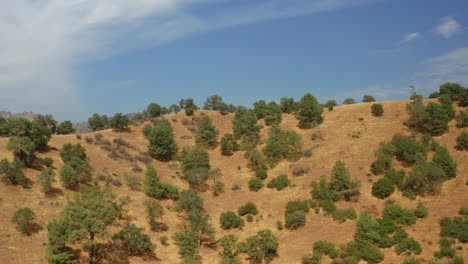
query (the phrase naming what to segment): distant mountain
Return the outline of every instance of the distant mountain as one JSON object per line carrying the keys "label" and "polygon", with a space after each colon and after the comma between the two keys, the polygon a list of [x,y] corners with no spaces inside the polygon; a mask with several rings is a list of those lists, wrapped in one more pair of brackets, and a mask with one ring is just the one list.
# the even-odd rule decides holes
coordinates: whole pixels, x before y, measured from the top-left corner
{"label": "distant mountain", "polygon": [[0,111],[0,117],[8,118],[11,117],[21,117],[25,118],[29,120],[33,120],[35,117],[39,115],[38,113],[30,112],[17,113],[13,113],[5,111]]}

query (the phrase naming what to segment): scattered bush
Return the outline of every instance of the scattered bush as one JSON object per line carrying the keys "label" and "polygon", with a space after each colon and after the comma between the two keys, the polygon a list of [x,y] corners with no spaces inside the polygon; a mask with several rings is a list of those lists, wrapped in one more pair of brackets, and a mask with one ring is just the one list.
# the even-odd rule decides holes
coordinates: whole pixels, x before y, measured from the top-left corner
{"label": "scattered bush", "polygon": [[244,222],[242,218],[238,216],[233,212],[231,211],[226,211],[228,212],[223,212],[220,217],[220,223],[222,228],[225,229],[236,228],[240,228],[244,226]]}
{"label": "scattered bush", "polygon": [[455,249],[454,249],[450,246],[454,243],[453,242],[446,238],[442,238],[439,240],[440,250],[440,251],[434,253],[434,256],[440,259],[444,257],[452,258],[455,257],[456,253]]}
{"label": "scattered bush", "polygon": [[374,116],[382,116],[384,112],[382,104],[373,104],[371,107],[371,111]]}
{"label": "scattered bush", "polygon": [[146,200],[145,200],[144,204],[146,208],[146,211],[149,224],[152,230],[153,230],[157,231],[161,229],[162,224],[157,221],[160,220],[164,214],[164,209],[160,202],[154,199],[150,198]]}
{"label": "scattered bush", "polygon": [[255,191],[255,192],[262,188],[265,185],[261,182],[263,181],[259,178],[255,177],[248,181],[249,189],[251,191]]}
{"label": "scattered bush", "polygon": [[173,199],[175,200],[179,198],[178,188],[172,185],[165,183],[161,182],[157,173],[153,166],[147,166],[146,179],[144,183],[144,189],[146,194],[150,197],[157,199]]}
{"label": "scattered bush", "polygon": [[267,185],[268,188],[274,188],[279,191],[289,186],[290,184],[290,182],[286,174],[284,174],[272,179]]}

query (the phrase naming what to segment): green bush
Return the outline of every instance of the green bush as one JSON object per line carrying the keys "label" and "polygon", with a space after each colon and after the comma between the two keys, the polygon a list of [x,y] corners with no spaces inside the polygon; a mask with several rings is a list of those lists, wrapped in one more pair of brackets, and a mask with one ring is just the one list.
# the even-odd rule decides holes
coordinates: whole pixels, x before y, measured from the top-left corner
{"label": "green bush", "polygon": [[345,222],[348,219],[354,220],[357,219],[357,215],[354,209],[352,208],[347,208],[343,209],[336,209],[332,214],[333,219],[341,223]]}
{"label": "green bush", "polygon": [[457,123],[457,127],[461,128],[466,127],[468,126],[468,112],[460,110],[459,115],[456,116]]}
{"label": "green bush", "polygon": [[389,179],[395,184],[399,187],[402,183],[405,177],[405,172],[404,170],[400,170],[398,171],[394,169],[391,169],[387,171],[385,175],[385,178]]}
{"label": "green bush", "polygon": [[425,218],[428,214],[428,209],[423,205],[425,204],[419,203],[417,207],[414,211],[415,216],[419,218]]}
{"label": "green bush", "polygon": [[384,112],[382,104],[373,104],[371,107],[371,111],[374,116],[382,116]]}
{"label": "green bush", "polygon": [[457,145],[454,147],[459,150],[468,150],[468,132],[462,132],[456,139]]}
{"label": "green bush", "polygon": [[156,170],[152,165],[147,167],[146,176],[145,180],[144,185],[145,194],[155,199],[171,199],[175,200],[179,198],[178,188],[172,185],[166,183],[162,183],[160,180]]}
{"label": "green bush", "polygon": [[155,246],[151,241],[150,237],[146,234],[142,233],[143,228],[139,228],[132,224],[127,223],[120,231],[113,236],[114,239],[118,239],[122,241],[127,251],[129,251],[131,257],[132,256],[146,252],[154,250]]}
{"label": "green bush", "polygon": [[414,258],[410,258],[408,259],[407,259],[403,262],[401,263],[404,264],[421,264],[421,261],[418,259]]}
{"label": "green bush", "polygon": [[434,256],[438,258],[449,257],[447,258],[452,258],[456,255],[456,251],[450,246],[454,243],[453,242],[446,238],[442,238],[439,240],[440,250],[440,251],[434,253]]}
{"label": "green bush", "polygon": [[430,135],[428,134],[424,134],[421,138],[421,143],[425,146],[427,150],[435,151],[439,145],[435,139]]}
{"label": "green bush", "polygon": [[265,185],[261,182],[263,181],[259,178],[255,177],[248,181],[249,189],[251,191],[255,191],[255,192],[262,188]]}
{"label": "green bush", "polygon": [[447,178],[450,179],[456,177],[457,165],[457,164],[453,159],[450,154],[447,148],[443,146],[439,146],[436,150],[434,155],[432,159],[433,163],[437,165],[444,171]]}
{"label": "green bush", "polygon": [[272,101],[266,105],[264,120],[265,120],[265,124],[268,126],[281,123],[282,119],[282,112],[281,108],[276,102]]}
{"label": "green bush", "polygon": [[338,252],[335,248],[335,245],[332,243],[325,241],[321,240],[316,242],[313,244],[313,251],[314,255],[318,255],[322,256],[323,255],[327,255],[331,258],[335,258],[338,256]]}
{"label": "green bush", "polygon": [[237,228],[241,228],[244,226],[244,222],[242,218],[237,215],[234,212],[230,211],[226,211],[228,212],[223,212],[220,217],[220,223],[222,228],[225,229]]}
{"label": "green bush", "polygon": [[212,188],[212,192],[214,196],[218,196],[223,192],[225,188],[225,184],[219,181],[215,181],[217,182],[213,183]]}
{"label": "green bush", "polygon": [[386,177],[384,177],[375,182],[372,186],[372,195],[380,199],[384,199],[391,195],[394,192],[395,188],[394,186],[395,184],[392,180]]}
{"label": "green bush", "polygon": [[[197,234],[189,232],[187,233],[175,233],[173,237],[174,240],[178,243],[179,249],[178,253],[185,259],[183,260],[193,258],[199,251],[199,245],[197,239]],[[183,262],[183,263],[187,263],[188,262]],[[191,262],[189,263],[193,263],[195,262]]]}
{"label": "green bush", "polygon": [[300,227],[305,225],[306,221],[306,215],[310,210],[309,202],[306,200],[304,201],[291,201],[287,203],[285,214],[285,226],[290,229],[296,229]]}
{"label": "green bush", "polygon": [[177,211],[184,211],[188,212],[199,211],[203,209],[204,205],[204,200],[198,195],[196,191],[192,189],[188,189],[188,190],[181,191],[179,200],[177,202],[175,209]]}
{"label": "green bush", "polygon": [[439,89],[439,94],[440,96],[444,95],[448,95],[450,99],[454,101],[459,100],[460,100],[463,95],[464,94],[466,89],[464,87],[457,83],[451,83],[447,82],[447,83],[442,84]]}
{"label": "green bush", "polygon": [[20,184],[24,184],[26,180],[23,169],[24,169],[24,165],[23,162],[18,159],[15,158],[11,163],[6,159],[1,160],[0,163],[0,174],[3,174],[2,181],[6,182],[8,184],[14,184],[12,185]]}
{"label": "green bush", "polygon": [[417,162],[422,162],[426,161],[427,157],[427,152],[425,147],[420,142],[416,141],[413,137],[409,136],[404,136],[400,134],[397,134],[393,136],[391,143],[396,147],[395,156],[400,160],[404,162],[409,164],[413,164]]}
{"label": "green bush", "polygon": [[356,103],[355,99],[351,98],[346,98],[343,102],[343,104],[347,105],[351,104],[355,104]]}
{"label": "green bush", "polygon": [[279,125],[274,125],[269,132],[269,136],[266,140],[266,145],[263,149],[265,156],[269,158],[273,161],[272,164],[274,164],[278,161],[283,158],[293,161],[295,161],[301,158],[303,153],[303,143],[300,135],[294,131],[287,131],[280,128]]}
{"label": "green bush", "polygon": [[424,164],[416,165],[405,180],[402,187],[402,190],[411,192],[416,195],[431,194],[437,194],[440,190],[441,184],[445,178],[445,173],[440,167],[435,164],[431,163]]}
{"label": "green bush", "polygon": [[31,223],[34,219],[35,213],[29,208],[21,208],[16,211],[13,216],[11,220],[12,223],[16,224],[18,228],[23,234],[30,235],[32,230],[31,227]]}
{"label": "green bush", "polygon": [[239,208],[238,211],[237,211],[240,216],[243,216],[247,214],[257,215],[259,211],[258,210],[255,204],[251,202],[249,202]]}
{"label": "green bush", "polygon": [[258,171],[260,169],[266,169],[267,167],[267,162],[265,156],[260,152],[255,149],[252,149],[245,152],[244,157],[248,160],[248,164],[247,166],[254,171]]}
{"label": "green bush", "polygon": [[274,235],[268,228],[264,230],[260,230],[255,236],[247,238],[245,244],[244,242],[240,250],[241,252],[245,252],[249,257],[250,261],[257,263],[262,263],[263,261],[268,262],[272,260],[276,255],[277,257],[277,252],[279,247],[278,240]]}
{"label": "green bush", "polygon": [[320,207],[327,213],[331,214],[336,210],[336,206],[332,200],[323,200],[319,202]]}
{"label": "green bush", "polygon": [[41,189],[45,194],[49,193],[52,189],[52,183],[55,182],[55,172],[50,168],[46,168],[39,174],[37,178],[39,183],[41,184]]}
{"label": "green bush", "polygon": [[233,134],[235,139],[241,139],[241,147],[244,149],[250,149],[254,147],[258,144],[259,140],[259,127],[257,124],[257,117],[254,111],[246,108],[240,105],[235,111],[235,115],[232,122],[233,128]]}
{"label": "green bush", "polygon": [[331,173],[330,186],[330,190],[338,194],[338,197],[343,197],[346,201],[352,200],[356,200],[359,196],[360,192],[359,191],[360,184],[359,180],[350,178],[349,172],[344,162],[337,160],[333,168]]}
{"label": "green bush", "polygon": [[221,151],[222,155],[229,156],[233,155],[233,153],[239,149],[239,145],[236,140],[232,134],[226,134],[222,137],[221,142]]}
{"label": "green bush", "polygon": [[46,157],[44,160],[44,165],[45,163],[46,167],[52,168],[54,161],[51,157]]}
{"label": "green bush", "polygon": [[404,253],[408,255],[411,255],[409,254],[413,253],[417,255],[421,254],[422,250],[421,246],[419,242],[412,238],[404,238],[395,246],[395,250],[398,255],[400,255]]}
{"label": "green bush", "polygon": [[455,238],[461,241],[460,242],[464,243],[468,242],[468,218],[464,216],[457,216],[453,218],[446,217],[444,218],[440,221],[441,229],[440,235],[443,236],[454,238]]}
{"label": "green bush", "polygon": [[173,159],[177,153],[178,149],[174,136],[172,127],[170,123],[167,119],[161,118],[163,119],[158,120],[155,126],[151,128],[147,128],[143,130],[143,133],[149,142],[148,147],[148,151],[151,156],[156,159],[162,161],[168,161]]}
{"label": "green bush", "polygon": [[255,175],[256,177],[261,179],[263,180],[267,178],[268,174],[268,170],[265,168],[260,168],[256,170]]}
{"label": "green bush", "polygon": [[385,219],[389,219],[393,221],[398,224],[409,226],[415,224],[416,222],[416,218],[417,218],[414,211],[402,208],[401,207],[400,205],[396,204],[393,204],[386,206],[383,211],[383,218]]}
{"label": "green bush", "polygon": [[272,179],[267,185],[268,188],[274,188],[279,191],[289,186],[290,184],[290,182],[286,174],[283,174],[279,176]]}
{"label": "green bush", "polygon": [[194,146],[192,147],[184,147],[179,158],[181,162],[181,166],[184,172],[191,171],[189,170],[197,169],[201,168],[210,169],[210,161],[208,153],[203,147],[198,146]]}
{"label": "green bush", "polygon": [[120,132],[128,129],[129,124],[130,126],[130,122],[129,118],[121,113],[116,113],[112,118],[109,123],[111,128],[112,128],[116,131],[118,131]]}

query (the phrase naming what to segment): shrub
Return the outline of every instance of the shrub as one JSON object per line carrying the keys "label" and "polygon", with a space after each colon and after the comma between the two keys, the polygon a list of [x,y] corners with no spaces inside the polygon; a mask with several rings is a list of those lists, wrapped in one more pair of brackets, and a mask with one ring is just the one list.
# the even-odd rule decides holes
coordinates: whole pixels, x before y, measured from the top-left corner
{"label": "shrub", "polygon": [[415,166],[403,183],[402,190],[406,190],[411,192],[416,195],[431,194],[435,194],[439,192],[442,181],[445,179],[445,172],[438,166],[432,163],[428,163]]}
{"label": "shrub", "polygon": [[256,263],[260,263],[264,261],[268,262],[272,260],[277,254],[279,246],[277,238],[274,235],[269,229],[264,229],[266,230],[261,230],[254,236],[247,238],[245,243],[243,245],[241,251],[247,253],[250,260]]}
{"label": "shrub", "polygon": [[382,104],[373,104],[371,107],[371,111],[374,116],[382,116],[384,112]]}
{"label": "shrub", "polygon": [[44,165],[45,163],[46,167],[51,168],[53,167],[54,160],[50,157],[46,157],[44,160]]}
{"label": "shrub", "polygon": [[178,253],[184,258],[184,262],[182,263],[195,263],[194,261],[190,262],[185,261],[188,259],[192,259],[199,251],[199,245],[197,240],[197,236],[195,233],[189,232],[187,233],[175,233],[173,237],[173,239],[177,242],[178,242],[179,249]]}
{"label": "shrub", "polygon": [[269,132],[269,136],[266,140],[266,145],[263,149],[264,155],[273,160],[273,164],[277,162],[280,158],[285,158],[289,160],[295,161],[301,158],[303,153],[303,144],[300,135],[293,131],[286,131],[281,129],[278,125],[274,125]]}
{"label": "shrub", "polygon": [[336,209],[332,214],[333,219],[341,223],[345,222],[348,219],[354,220],[357,219],[357,215],[354,209],[352,208],[347,208],[343,209]]}
{"label": "shrub", "polygon": [[147,166],[146,178],[144,184],[145,193],[150,197],[157,199],[173,199],[175,200],[179,198],[178,188],[172,185],[165,183],[161,182],[157,173],[153,166]]}
{"label": "shrub", "polygon": [[425,134],[421,137],[421,143],[425,146],[427,150],[435,151],[436,149],[439,145],[436,141],[431,135]]}
{"label": "shrub", "polygon": [[239,208],[238,211],[237,211],[240,216],[243,216],[247,214],[257,215],[259,211],[258,210],[254,203],[250,202],[247,203]]}
{"label": "shrub", "polygon": [[435,254],[433,255],[438,258],[449,257],[447,258],[452,258],[455,256],[456,252],[451,246],[453,242],[446,238],[442,238],[439,240],[440,250],[441,251],[433,253]]}
{"label": "shrub", "polygon": [[291,201],[286,205],[285,218],[285,226],[290,229],[294,229],[293,230],[305,225],[306,221],[306,215],[310,210],[310,208],[307,200],[305,201]]}
{"label": "shrub", "polygon": [[151,130],[147,128],[146,133],[144,130],[145,135],[149,142],[148,147],[148,151],[151,156],[156,159],[162,161],[168,161],[172,159],[176,154],[178,150],[178,147],[175,140],[172,127],[170,123],[167,119],[161,118]]}
{"label": "shrub", "polygon": [[440,221],[441,230],[440,235],[457,239],[461,242],[464,243],[468,242],[468,217],[457,216],[453,218],[446,217],[444,218]]}
{"label": "shrub", "polygon": [[203,148],[199,146],[196,146],[192,147],[184,147],[180,156],[179,157],[183,171],[186,172],[195,169],[203,168],[208,169],[210,168],[210,162],[208,152]]}
{"label": "shrub", "polygon": [[221,182],[217,181],[218,182],[213,183],[212,187],[212,191],[214,196],[218,196],[223,192],[225,188],[225,184]]}
{"label": "shrub", "polygon": [[259,140],[259,128],[257,125],[257,117],[254,111],[246,108],[240,105],[235,111],[235,115],[232,122],[233,130],[233,134],[235,139],[241,139],[241,147],[244,149],[248,149],[252,148],[256,146]]}
{"label": "shrub", "polygon": [[331,214],[332,213],[336,210],[336,206],[332,200],[321,200],[319,203],[320,207],[327,213]]}
{"label": "shrub", "polygon": [[338,252],[335,248],[335,245],[332,243],[325,241],[322,240],[315,242],[313,246],[313,251],[314,255],[317,255],[321,257],[323,255],[327,255],[331,257],[329,258],[335,258],[338,256]]}
{"label": "shrub", "polygon": [[383,211],[383,218],[385,219],[389,219],[395,222],[395,223],[404,225],[408,226],[413,225],[416,221],[416,216],[414,211],[402,208],[397,204],[393,204],[385,207]]}
{"label": "shrub", "polygon": [[413,137],[409,136],[404,136],[400,134],[393,135],[392,142],[391,142],[396,148],[395,154],[398,159],[405,162],[409,164],[413,164],[417,162],[422,162],[426,161],[427,155],[427,150],[420,142],[416,141]]}
{"label": "shrub", "polygon": [[357,179],[351,180],[348,169],[346,167],[345,163],[341,161],[337,161],[334,166],[331,173],[330,186],[330,190],[338,194],[338,197],[342,197],[347,201],[355,199],[359,196],[359,189],[360,183]]}
{"label": "shrub", "polygon": [[32,220],[34,220],[35,213],[29,208],[21,208],[15,212],[11,220],[12,223],[16,224],[18,228],[23,234],[30,235],[32,230],[31,229],[31,224]]}
{"label": "shrub", "polygon": [[207,188],[206,182],[209,178],[209,169],[205,168],[194,168],[196,169],[192,169],[185,172],[185,178],[189,184],[191,188],[201,191],[203,191]]}
{"label": "shrub", "polygon": [[457,83],[447,83],[449,82],[442,84],[439,89],[439,94],[440,96],[444,95],[448,95],[450,99],[454,101],[459,100],[460,100],[463,95],[465,91],[465,88],[459,84]]}
{"label": "shrub", "polygon": [[299,121],[299,128],[311,128],[316,126],[320,124],[323,120],[322,114],[323,112],[323,108],[318,102],[315,96],[314,96],[307,92],[301,99],[298,104],[298,109],[296,113],[296,117]]}
{"label": "shrub", "polygon": [[255,192],[262,188],[265,185],[261,182],[263,181],[259,178],[255,177],[248,181],[249,189],[251,191],[255,191]]}
{"label": "shrub", "polygon": [[404,238],[396,245],[395,250],[398,255],[400,255],[404,253],[408,255],[411,255],[409,254],[413,253],[417,255],[421,254],[422,250],[422,249],[419,242],[412,238]]}
{"label": "shrub", "polygon": [[240,228],[244,226],[244,222],[242,218],[238,216],[233,212],[231,211],[226,211],[228,212],[223,212],[220,217],[220,223],[222,228],[225,229],[236,228]]}
{"label": "shrub", "polygon": [[278,230],[282,230],[283,229],[283,225],[281,221],[277,221],[277,228]]}
{"label": "shrub", "polygon": [[165,246],[169,245],[168,240],[169,242],[169,238],[166,236],[161,236],[160,239],[160,243]]}
{"label": "shrub", "polygon": [[267,185],[268,188],[274,188],[279,191],[289,186],[290,184],[290,182],[286,174],[284,174],[272,179]]}
{"label": "shrub", "polygon": [[422,262],[418,259],[414,258],[410,258],[405,260],[401,263],[404,264],[419,264]]}
{"label": "shrub", "polygon": [[41,185],[41,190],[45,193],[47,194],[48,193],[52,190],[52,183],[55,182],[55,172],[50,168],[45,168],[38,176],[38,181]]}
{"label": "shrub", "polygon": [[456,118],[457,122],[457,127],[461,128],[466,127],[468,126],[468,112],[460,110],[459,114]]}
{"label": "shrub", "polygon": [[155,246],[151,241],[150,237],[146,234],[143,234],[142,231],[144,229],[136,227],[134,224],[129,224],[127,223],[120,231],[113,236],[113,239],[118,239],[122,241],[127,251],[129,251],[130,255],[131,256],[145,252],[154,250]]}
{"label": "shrub", "polygon": [[405,171],[403,170],[398,171],[394,169],[390,169],[392,170],[387,171],[385,175],[385,178],[389,179],[395,184],[398,186],[400,186],[403,181],[403,180],[405,176]]}
{"label": "shrub", "polygon": [[127,184],[131,190],[139,190],[141,185],[142,185],[141,181],[139,176],[133,174],[127,173],[124,174],[124,179],[126,180]]}
{"label": "shrub", "polygon": [[444,171],[446,176],[448,179],[456,177],[457,164],[453,159],[450,154],[447,148],[443,146],[439,146],[436,150],[434,155],[432,159],[433,163],[437,165]]}
{"label": "shrub", "polygon": [[255,149],[252,149],[245,152],[244,156],[248,161],[248,167],[253,170],[256,171],[260,169],[265,169],[267,168],[266,159],[264,155]]}
{"label": "shrub", "polygon": [[83,160],[87,160],[86,149],[82,146],[79,143],[75,145],[69,143],[64,145],[63,146],[59,154],[63,162],[66,163],[70,161],[74,158],[77,158]]}
{"label": "shrub", "polygon": [[419,203],[417,207],[414,211],[415,216],[419,218],[425,218],[428,214],[428,209],[423,205],[425,204]]}
{"label": "shrub", "polygon": [[199,211],[203,209],[204,205],[204,199],[199,196],[198,195],[196,191],[192,189],[187,189],[189,190],[185,190],[180,193],[180,198],[177,202],[176,207],[175,206],[176,211],[187,211],[185,212]]}
{"label": "shrub", "polygon": [[21,184],[25,183],[26,179],[26,178],[23,171],[24,167],[24,166],[23,162],[18,159],[14,159],[11,163],[6,159],[4,159],[0,161],[0,174],[3,174],[2,181],[12,185]]}
{"label": "shrub", "polygon": [[222,155],[229,156],[233,155],[233,152],[237,151],[239,149],[239,145],[232,134],[225,134],[221,140],[221,151]]}
{"label": "shrub", "polygon": [[219,256],[223,259],[223,263],[230,264],[240,264],[241,260],[236,256],[240,253],[238,249],[239,248],[238,243],[238,239],[235,235],[231,234],[223,236],[220,240],[219,239],[220,244],[223,249],[223,250],[219,252]]}
{"label": "shrub", "polygon": [[457,145],[454,147],[459,150],[468,150],[468,132],[462,132],[456,139]]}
{"label": "shrub", "polygon": [[119,132],[126,130],[130,124],[130,122],[129,118],[121,113],[116,113],[112,119],[110,121],[110,127]]}
{"label": "shrub", "polygon": [[256,170],[255,175],[256,177],[261,179],[263,180],[267,178],[268,170],[265,168],[260,168]]}
{"label": "shrub", "polygon": [[159,230],[161,225],[157,220],[161,219],[161,218],[164,214],[164,209],[159,201],[158,201],[154,199],[150,198],[146,200],[145,199],[144,204],[146,208],[146,211],[149,224],[152,230]]}
{"label": "shrub", "polygon": [[213,148],[217,146],[217,138],[219,134],[219,130],[214,126],[210,117],[206,116],[203,116],[197,125],[197,129],[195,133],[195,135],[196,143],[204,147],[209,148]]}
{"label": "shrub", "polygon": [[280,107],[283,113],[292,113],[296,111],[298,103],[293,100],[295,99],[291,98],[282,97],[280,100]]}
{"label": "shrub", "polygon": [[394,185],[395,183],[390,179],[386,177],[384,177],[375,182],[372,186],[372,195],[380,199],[384,199],[391,195],[394,191],[395,189]]}

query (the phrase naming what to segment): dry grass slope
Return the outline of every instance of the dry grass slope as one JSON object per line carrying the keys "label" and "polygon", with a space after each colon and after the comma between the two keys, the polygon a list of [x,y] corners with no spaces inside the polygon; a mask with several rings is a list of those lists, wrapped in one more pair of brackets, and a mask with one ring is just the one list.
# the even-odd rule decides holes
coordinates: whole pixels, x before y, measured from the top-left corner
{"label": "dry grass slope", "polygon": [[[223,174],[221,181],[226,184],[226,191],[216,198],[209,191],[200,194],[205,200],[205,208],[211,216],[211,222],[217,228],[216,238],[232,232],[242,239],[255,234],[259,229],[270,228],[278,238],[280,245],[279,256],[271,263],[299,263],[302,255],[311,252],[314,241],[325,240],[338,244],[352,241],[355,230],[355,220],[340,224],[333,221],[331,217],[309,212],[306,226],[295,231],[286,230],[278,231],[275,224],[279,220],[284,221],[283,215],[287,202],[296,199],[310,199],[310,183],[324,175],[328,176],[335,161],[342,160],[346,162],[352,176],[362,181],[361,197],[358,203],[337,203],[338,207],[351,206],[358,210],[368,210],[378,216],[384,207],[383,201],[372,196],[370,191],[372,184],[368,179],[378,180],[376,176],[366,176],[380,142],[390,140],[395,133],[411,134],[403,124],[407,117],[405,106],[409,101],[382,101],[386,113],[381,117],[371,116],[370,103],[365,103],[335,107],[333,111],[325,110],[323,124],[319,127],[324,138],[311,141],[311,135],[316,129],[303,130],[297,129],[297,121],[293,115],[283,115],[282,128],[292,129],[300,133],[307,149],[312,149],[313,154],[294,163],[283,161],[269,171],[269,179],[284,173],[289,174],[296,186],[279,191],[263,188],[257,192],[249,192],[247,181],[255,174],[248,169],[242,152],[237,152],[231,157],[221,156],[219,147],[209,151],[212,168],[220,168]],[[53,196],[44,197],[38,184],[34,184],[32,189],[26,190],[19,186],[0,185],[0,263],[46,263],[43,243],[47,240],[46,223],[56,217],[66,202],[69,191],[64,190],[58,182],[54,187],[62,189]],[[415,208],[420,200],[429,208],[429,216],[408,229],[408,233],[420,242],[424,251],[418,258],[428,261],[438,249],[439,220],[446,216],[455,216],[462,205],[468,206],[467,184],[468,166],[468,153],[454,150],[455,138],[462,132],[452,120],[449,133],[437,138],[439,143],[448,147],[458,166],[457,177],[445,183],[441,194],[433,197],[426,197],[413,201],[403,197],[397,192],[391,196],[406,208]],[[143,201],[147,198],[142,192],[132,191],[125,185],[112,188],[118,196],[131,196],[128,218],[138,226],[143,227],[157,245],[155,252],[159,263],[176,263],[180,262],[177,246],[170,240],[170,245],[164,246],[158,241],[161,236],[171,236],[182,229],[183,217],[174,211],[166,210],[162,220],[170,227],[166,232],[151,232],[145,216]],[[56,173],[62,164],[58,153],[65,143],[80,143],[85,147],[95,174],[105,171],[118,174],[123,183],[123,173],[131,171],[133,162],[109,159],[108,153],[98,145],[85,143],[85,136],[93,137],[95,133],[83,134],[81,140],[72,135],[54,135],[50,142],[51,150],[37,155],[40,159],[50,156],[55,160]],[[255,202],[260,212],[251,223],[247,222],[243,230],[225,231],[219,227],[219,215],[226,210],[235,211],[249,200]],[[10,221],[14,211],[25,206],[32,208],[36,213],[37,222],[43,229],[28,237],[20,234]],[[142,151],[146,151],[147,141],[141,132],[143,125],[132,126],[130,132],[118,133],[108,130],[99,132],[108,140],[121,137]],[[194,145],[192,134],[182,122],[192,119],[181,113],[167,116],[174,128],[179,147]],[[177,176],[177,167],[164,162],[152,161],[162,180],[185,189],[189,185]],[[195,117],[209,115],[222,134],[231,133],[232,114],[224,115],[209,111],[197,111]],[[201,247],[202,263],[219,263],[220,260],[215,249]],[[384,250],[385,257],[384,263],[401,263],[405,257],[396,255],[393,250]],[[309,168],[309,172],[302,176],[292,177],[292,164]],[[13,157],[4,147],[8,139],[2,138],[0,142],[0,159]],[[35,181],[39,171],[27,169],[26,174],[30,180]],[[152,263],[139,257],[131,257],[129,263]],[[162,201],[167,208],[174,205],[172,201]],[[262,139],[267,136],[267,127],[261,130]],[[233,192],[230,187],[236,184],[242,187]],[[467,260],[468,249],[465,243],[463,251]],[[128,150],[133,155],[138,154],[137,150]],[[144,173],[136,173],[143,179]],[[118,225],[123,226],[124,219]],[[360,134],[358,138],[352,134]]]}

